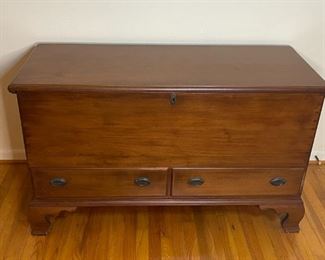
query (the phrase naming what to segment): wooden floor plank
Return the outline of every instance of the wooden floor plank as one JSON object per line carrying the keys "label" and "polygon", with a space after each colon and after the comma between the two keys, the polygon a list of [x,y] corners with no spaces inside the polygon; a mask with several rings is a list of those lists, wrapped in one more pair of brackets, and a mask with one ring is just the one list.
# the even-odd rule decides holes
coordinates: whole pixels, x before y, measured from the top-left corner
{"label": "wooden floor plank", "polygon": [[310,165],[308,170],[303,194],[306,210],[305,216],[301,223],[301,232],[297,234],[287,234],[282,231],[279,220],[273,210],[262,211],[253,206],[188,207],[132,207],[82,208],[73,213],[57,220],[50,234],[46,237],[31,236],[26,214],[27,210],[27,204],[31,195],[31,185],[26,166],[22,164],[9,164],[1,163],[0,168],[0,259],[114,259],[139,259],[143,260],[156,259],[258,259],[325,259],[325,166]]}

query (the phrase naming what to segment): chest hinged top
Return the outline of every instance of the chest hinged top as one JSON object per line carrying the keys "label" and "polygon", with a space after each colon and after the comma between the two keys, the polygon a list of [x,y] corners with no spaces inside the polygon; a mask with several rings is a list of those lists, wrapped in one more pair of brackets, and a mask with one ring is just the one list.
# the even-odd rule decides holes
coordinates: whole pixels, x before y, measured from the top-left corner
{"label": "chest hinged top", "polygon": [[102,90],[151,91],[200,91],[275,92],[279,91],[300,92],[325,92],[324,82],[310,66],[289,46],[261,46],[191,45],[120,45],[88,44],[40,44],[34,47],[31,56],[9,88],[11,92],[33,90],[54,90],[77,91],[81,90],[94,91]]}

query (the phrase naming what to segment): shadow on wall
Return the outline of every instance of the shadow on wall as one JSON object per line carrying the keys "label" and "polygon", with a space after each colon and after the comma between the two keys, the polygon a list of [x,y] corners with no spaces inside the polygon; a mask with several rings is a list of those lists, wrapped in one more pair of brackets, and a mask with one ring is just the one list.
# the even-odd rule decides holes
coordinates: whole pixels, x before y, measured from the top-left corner
{"label": "shadow on wall", "polygon": [[5,73],[0,77],[0,92],[2,100],[3,108],[3,118],[0,118],[1,126],[1,131],[3,131],[3,136],[5,143],[1,144],[3,150],[2,159],[24,159],[25,157],[23,141],[18,107],[16,95],[14,95],[8,91],[8,86],[16,76],[18,72],[21,67],[31,54],[31,49],[29,49],[21,59]]}

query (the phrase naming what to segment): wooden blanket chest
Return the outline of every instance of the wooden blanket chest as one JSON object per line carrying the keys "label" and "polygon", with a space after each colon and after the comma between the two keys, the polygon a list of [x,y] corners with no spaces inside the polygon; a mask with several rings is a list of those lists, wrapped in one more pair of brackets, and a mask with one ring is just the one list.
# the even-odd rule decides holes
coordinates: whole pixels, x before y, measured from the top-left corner
{"label": "wooden blanket chest", "polygon": [[112,45],[90,44],[40,44],[35,46],[28,60],[9,87],[10,91],[17,94],[28,164],[33,184],[33,198],[29,206],[29,218],[33,234],[42,235],[48,232],[52,219],[62,211],[72,211],[78,207],[121,205],[256,205],[263,209],[271,208],[282,215],[283,229],[288,232],[297,232],[305,211],[301,197],[304,178],[323,102],[325,90],[325,83],[292,48],[287,46],[206,46],[184,45]]}

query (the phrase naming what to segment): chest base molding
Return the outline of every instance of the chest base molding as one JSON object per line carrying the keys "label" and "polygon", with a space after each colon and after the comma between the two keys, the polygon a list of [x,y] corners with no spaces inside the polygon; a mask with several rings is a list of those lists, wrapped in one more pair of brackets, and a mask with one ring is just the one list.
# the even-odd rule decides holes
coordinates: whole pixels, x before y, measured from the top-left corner
{"label": "chest base molding", "polygon": [[57,217],[64,216],[66,212],[72,212],[81,207],[123,206],[198,206],[203,205],[208,206],[237,205],[257,206],[262,210],[266,210],[270,209],[275,211],[280,217],[281,224],[284,232],[289,233],[299,232],[299,224],[305,213],[303,201],[300,197],[292,196],[283,197],[273,196],[269,196],[267,197],[214,197],[201,198],[199,199],[194,197],[178,198],[131,198],[133,199],[118,198],[101,200],[99,199],[88,200],[82,199],[78,200],[60,199],[33,200],[30,202],[29,209],[28,218],[31,225],[31,231],[33,235],[47,235],[49,232],[54,221]]}

